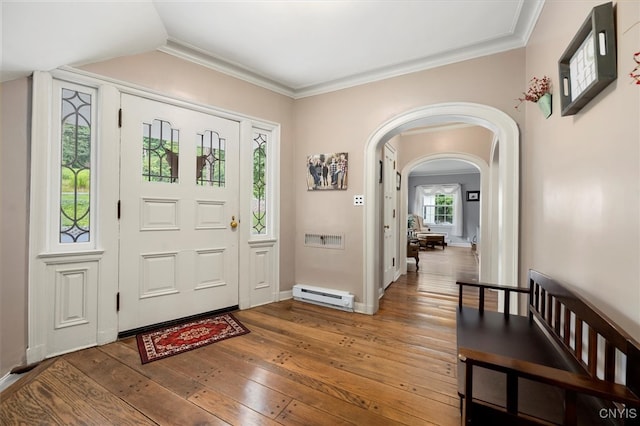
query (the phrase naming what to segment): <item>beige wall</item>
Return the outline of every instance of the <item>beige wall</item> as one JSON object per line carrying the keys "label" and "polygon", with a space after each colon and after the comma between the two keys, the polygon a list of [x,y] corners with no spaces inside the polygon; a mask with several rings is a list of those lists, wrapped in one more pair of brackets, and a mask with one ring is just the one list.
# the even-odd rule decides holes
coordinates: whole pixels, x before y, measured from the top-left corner
{"label": "beige wall", "polygon": [[575,286],[613,319],[640,338],[640,234],[639,226],[640,144],[640,86],[632,85],[628,75],[635,65],[631,55],[640,49],[640,25],[635,25],[640,19],[640,1],[617,1],[618,78],[574,117],[561,117],[557,66],[558,59],[592,8],[602,1],[569,2],[558,0],[547,0],[539,21],[526,49],[526,79],[536,76],[549,75],[554,83],[553,115],[545,121],[536,105],[527,103],[526,108],[526,128],[522,148],[522,166],[521,277],[531,266]]}
{"label": "beige wall", "polygon": [[29,149],[30,81],[25,78],[4,83],[0,87],[1,108],[0,113],[0,245],[0,378],[12,368],[26,363],[27,329],[27,266],[29,191]]}
{"label": "beige wall", "polygon": [[[337,288],[354,292],[357,301],[362,302],[363,284],[363,208],[353,206],[353,195],[364,193],[364,158],[365,146],[371,134],[386,121],[400,114],[417,107],[445,102],[463,101],[490,105],[508,113],[518,122],[522,122],[524,114],[514,109],[514,100],[521,92],[524,80],[524,48],[508,52],[326,94],[302,99],[296,102],[295,160],[296,222],[296,282]],[[313,152],[345,151],[349,152],[349,189],[345,191],[314,192],[305,190],[305,157]],[[345,250],[330,250],[304,247],[302,237],[304,232],[341,232],[345,234]],[[408,161],[402,153],[402,162]],[[441,150],[449,150],[443,145]]]}

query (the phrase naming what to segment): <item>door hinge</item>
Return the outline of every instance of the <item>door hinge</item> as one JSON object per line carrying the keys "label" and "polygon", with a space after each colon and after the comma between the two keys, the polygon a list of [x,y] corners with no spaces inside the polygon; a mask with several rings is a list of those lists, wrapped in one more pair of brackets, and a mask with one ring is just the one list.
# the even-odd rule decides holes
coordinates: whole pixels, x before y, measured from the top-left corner
{"label": "door hinge", "polygon": [[120,308],[120,295],[119,291],[116,295],[116,311],[119,312]]}
{"label": "door hinge", "polygon": [[392,266],[395,267],[395,258],[396,257],[392,258]]}
{"label": "door hinge", "polygon": [[395,218],[396,216],[396,209],[393,209],[393,213],[392,217]]}
{"label": "door hinge", "polygon": [[122,201],[118,200],[117,205],[117,219],[120,219],[121,217],[121,202]]}
{"label": "door hinge", "polygon": [[118,127],[121,128],[122,126],[122,109],[120,108],[118,112]]}
{"label": "door hinge", "polygon": [[396,168],[396,162],[394,159],[393,166],[394,171]]}

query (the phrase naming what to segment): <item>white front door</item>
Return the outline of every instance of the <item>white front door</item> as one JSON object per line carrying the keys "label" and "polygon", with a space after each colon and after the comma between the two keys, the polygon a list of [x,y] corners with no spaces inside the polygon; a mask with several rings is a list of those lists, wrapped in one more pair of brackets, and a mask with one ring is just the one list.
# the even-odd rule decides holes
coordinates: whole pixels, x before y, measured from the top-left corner
{"label": "white front door", "polygon": [[122,116],[121,138],[119,283],[120,303],[118,331],[125,331],[175,319],[238,305],[238,233],[237,229],[239,180],[239,123],[201,112],[131,95],[123,94],[121,98]]}

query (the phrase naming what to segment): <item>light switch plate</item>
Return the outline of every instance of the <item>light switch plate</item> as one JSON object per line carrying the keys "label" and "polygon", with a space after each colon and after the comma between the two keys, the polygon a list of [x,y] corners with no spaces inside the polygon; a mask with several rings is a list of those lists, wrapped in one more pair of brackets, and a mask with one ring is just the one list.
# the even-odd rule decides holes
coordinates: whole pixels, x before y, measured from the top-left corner
{"label": "light switch plate", "polygon": [[363,206],[364,204],[364,196],[362,195],[354,195],[353,201],[353,205],[356,206]]}

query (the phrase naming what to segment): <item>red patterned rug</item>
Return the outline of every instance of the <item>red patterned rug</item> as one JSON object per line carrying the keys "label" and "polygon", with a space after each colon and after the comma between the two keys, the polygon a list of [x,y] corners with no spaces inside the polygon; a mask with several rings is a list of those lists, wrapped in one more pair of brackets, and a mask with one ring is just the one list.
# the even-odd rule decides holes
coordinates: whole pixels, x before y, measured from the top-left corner
{"label": "red patterned rug", "polygon": [[136,337],[141,360],[143,364],[191,350],[222,340],[248,333],[250,331],[232,315],[227,313],[167,327],[160,329],[139,334]]}

